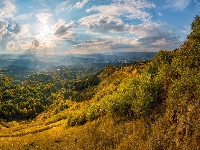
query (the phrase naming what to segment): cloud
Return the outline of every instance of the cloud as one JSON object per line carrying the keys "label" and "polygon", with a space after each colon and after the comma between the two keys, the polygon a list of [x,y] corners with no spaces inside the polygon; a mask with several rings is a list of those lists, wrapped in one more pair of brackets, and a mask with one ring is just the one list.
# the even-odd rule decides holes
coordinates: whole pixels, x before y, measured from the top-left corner
{"label": "cloud", "polygon": [[70,0],[66,0],[60,4],[56,9],[56,11],[60,12],[61,11],[65,10],[70,11],[73,9],[73,6],[69,4]]}
{"label": "cloud", "polygon": [[31,18],[33,14],[31,13],[27,14],[21,14],[17,16],[16,16],[12,19],[15,21],[19,21],[26,20]]}
{"label": "cloud", "polygon": [[137,40],[140,44],[141,45],[149,47],[150,46],[157,46],[168,45],[169,48],[171,44],[172,45],[174,46],[181,43],[180,41],[180,37],[168,32],[160,31],[153,31],[156,33],[152,33],[152,35],[145,36],[140,38]]}
{"label": "cloud", "polygon": [[21,42],[21,37],[27,36],[26,32],[27,33],[29,31],[30,25],[26,24],[22,25],[14,24],[11,25],[9,31],[8,29],[9,25],[8,21],[2,20],[0,20],[0,43],[2,50],[7,51],[14,51],[19,50],[21,49],[20,40]]}
{"label": "cloud", "polygon": [[39,47],[40,42],[36,39],[36,41],[35,39],[32,43],[32,47],[35,48]]}
{"label": "cloud", "polygon": [[87,26],[90,31],[96,33],[102,33],[117,32],[121,32],[125,30],[125,28],[124,24],[122,20],[116,17],[112,16],[107,16],[106,18],[103,16],[98,15],[100,14],[94,14],[87,17],[83,17],[85,18],[79,20],[79,22],[82,26],[83,25]]}
{"label": "cloud", "polygon": [[68,30],[72,27],[70,26],[61,26],[55,31],[54,35],[58,37],[66,34],[67,32],[68,34]]}
{"label": "cloud", "polygon": [[68,23],[65,23],[65,21],[61,19],[59,19],[58,23],[55,24],[52,28],[53,31],[54,29],[54,34],[53,35],[57,37],[65,38],[69,36],[71,34],[70,29],[72,28],[73,22],[72,21]]}
{"label": "cloud", "polygon": [[89,0],[82,0],[82,2],[77,2],[74,7],[75,8],[81,9]]}
{"label": "cloud", "polygon": [[13,29],[13,32],[16,34],[20,33],[21,29],[21,26],[17,24],[13,24],[15,25],[12,25],[11,29]]}
{"label": "cloud", "polygon": [[101,17],[114,16],[120,18],[118,17],[123,17],[127,19],[138,19],[144,22],[148,22],[150,21],[152,16],[147,12],[144,10],[147,9],[155,8],[155,6],[154,4],[149,2],[145,0],[131,0],[133,1],[127,0],[115,0],[115,3],[109,5],[93,6],[92,8],[88,9],[87,8],[87,12],[97,11],[99,15],[103,16]]}
{"label": "cloud", "polygon": [[1,18],[4,14],[4,11],[0,9],[0,16]]}
{"label": "cloud", "polygon": [[[26,32],[27,33],[29,31],[30,25],[26,24],[24,25],[12,24],[9,30],[8,29],[8,22],[6,21],[2,21],[1,19],[0,24],[0,44],[2,49],[6,51],[13,51],[20,50],[22,48],[21,41],[22,38],[25,37],[26,37],[28,40]],[[22,49],[25,50],[27,49]]]}
{"label": "cloud", "polygon": [[47,23],[49,19],[52,15],[51,13],[38,13],[40,14],[36,14],[37,19],[42,23],[45,24]]}
{"label": "cloud", "polygon": [[33,42],[31,40],[25,39],[27,40],[21,40],[19,43],[21,49],[24,50],[29,50],[30,48],[30,44],[31,46]]}
{"label": "cloud", "polygon": [[158,12],[158,16],[162,16],[162,13],[160,12]]}
{"label": "cloud", "polygon": [[20,48],[19,42],[18,44],[17,41],[11,40],[13,41],[8,41],[6,45],[7,52],[8,51],[18,51]]}
{"label": "cloud", "polygon": [[165,0],[166,4],[167,4],[166,7],[167,8],[172,8],[176,10],[182,10],[186,8],[191,2],[193,0],[172,0],[174,1],[170,0]]}
{"label": "cloud", "polygon": [[144,9],[148,9],[155,8],[155,5],[146,1],[147,0],[131,0],[133,1],[127,0],[115,0],[113,4],[109,5],[94,6],[87,10],[88,13],[92,13],[94,14],[84,17],[78,21],[80,25],[88,27],[89,31],[97,33],[101,33],[118,32],[128,31],[128,30],[127,26],[130,24],[125,24],[123,20],[125,19],[134,21],[135,20],[139,20],[141,23],[146,24],[150,24],[151,22],[151,18],[152,16]]}
{"label": "cloud", "polygon": [[139,37],[135,36],[135,38],[131,37],[127,35],[123,36],[119,34],[115,37],[110,36],[108,41],[113,41],[112,45],[111,43],[110,45],[110,49],[116,51],[140,51],[138,50],[147,51],[157,51],[161,49],[174,49],[179,46],[182,42],[181,43],[181,38],[180,36],[176,36],[174,32],[173,33],[173,28],[166,24],[158,24],[144,25],[140,24],[142,25],[128,25],[130,36],[135,35],[139,35]]}
{"label": "cloud", "polygon": [[14,40],[14,38],[10,32],[6,31],[6,33],[2,35],[2,37],[0,41],[0,45],[1,45],[3,50],[6,51],[7,45],[8,42]]}
{"label": "cloud", "polygon": [[[2,0],[2,2],[0,2],[0,9],[1,7],[0,13],[0,17],[5,18],[13,18],[13,15],[16,11],[16,6],[14,5],[12,0],[9,1],[10,0]],[[12,4],[11,2],[12,1]]]}
{"label": "cloud", "polygon": [[184,26],[182,31],[181,32],[186,35],[189,35],[191,31],[191,28],[188,26]]}
{"label": "cloud", "polygon": [[200,1],[199,3],[197,0],[194,0],[194,3],[198,5],[200,5]]}
{"label": "cloud", "polygon": [[[61,52],[71,50],[75,52],[86,53],[116,51],[134,51],[138,50],[155,51],[165,48],[174,48],[179,46],[181,38],[175,34],[174,29],[168,27],[164,27],[164,23],[153,21],[160,19],[155,17],[162,16],[163,11],[155,5],[158,2],[146,0],[107,0],[105,1],[101,0],[97,1],[93,0],[61,0],[57,1],[39,0],[34,0],[34,3],[40,6],[39,10],[34,10],[28,6],[32,3],[22,4],[28,9],[24,10],[18,9],[16,8],[21,8],[21,3],[17,3],[15,7],[15,0],[0,0],[0,47],[3,49],[12,51],[17,50],[35,50],[52,49],[54,48]],[[173,8],[171,9],[181,10],[187,7],[191,2],[198,3],[194,0],[174,0],[173,2],[169,0],[165,0],[163,1],[167,8]],[[178,33],[182,35],[186,31],[179,31],[184,29],[179,29]],[[19,14],[24,12],[26,10],[27,14]],[[152,19],[152,15],[157,15]]]}
{"label": "cloud", "polygon": [[15,42],[11,41],[6,44],[8,46],[6,46],[8,50],[13,50],[14,48],[14,43]]}
{"label": "cloud", "polygon": [[11,51],[18,50],[20,49],[20,45],[19,43],[20,39],[19,36],[24,34],[24,33],[28,32],[29,27],[30,26],[26,24],[24,25],[20,25],[12,24],[10,28],[12,30],[8,30],[9,25],[8,21],[2,20],[0,20],[0,43],[2,50],[7,51]]}
{"label": "cloud", "polygon": [[118,49],[130,49],[131,48],[132,49],[136,47],[136,46],[132,44],[128,44],[120,43],[121,44],[117,43],[115,44],[113,44],[110,48],[115,50]]}
{"label": "cloud", "polygon": [[30,25],[28,24],[23,24],[25,25],[21,25],[21,32],[18,34],[23,35],[29,32],[30,28]]}
{"label": "cloud", "polygon": [[8,22],[3,20],[0,20],[0,41],[2,39],[3,35],[7,33]]}
{"label": "cloud", "polygon": [[0,20],[0,31],[1,31],[7,28],[8,26],[8,21],[2,20]]}
{"label": "cloud", "polygon": [[33,0],[35,1],[46,7],[48,7],[48,3],[52,2],[48,0]]}
{"label": "cloud", "polygon": [[73,47],[66,53],[82,53],[80,54],[89,53],[93,53],[106,52],[110,51],[111,47],[114,43],[114,41],[112,39],[108,38],[93,38],[93,39],[81,41],[78,42],[80,43],[73,45]]}
{"label": "cloud", "polygon": [[24,34],[28,32],[30,28],[30,25],[28,24],[21,25],[17,24],[14,24],[9,28],[12,29],[12,33],[16,34],[20,36],[24,36]]}
{"label": "cloud", "polygon": [[135,34],[141,36],[138,38],[133,40],[131,43],[138,46],[147,47],[160,47],[160,49],[166,48],[170,49],[171,47],[172,49],[176,47],[180,46],[181,42],[180,41],[181,36],[176,36],[173,31],[173,27],[172,29],[169,25],[163,24],[159,24],[153,23],[155,24],[144,25],[140,25],[130,26],[130,30],[129,28],[130,33]]}

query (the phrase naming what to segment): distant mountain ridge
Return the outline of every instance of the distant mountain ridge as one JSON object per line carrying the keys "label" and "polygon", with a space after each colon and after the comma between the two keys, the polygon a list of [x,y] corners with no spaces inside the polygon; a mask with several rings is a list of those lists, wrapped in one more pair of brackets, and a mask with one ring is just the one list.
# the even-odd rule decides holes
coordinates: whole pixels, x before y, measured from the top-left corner
{"label": "distant mountain ridge", "polygon": [[103,63],[111,65],[120,64],[132,64],[141,60],[149,60],[153,58],[156,53],[157,52],[116,52],[112,53],[104,53],[84,54],[56,55],[34,55],[26,54],[22,55],[8,54],[4,54],[0,55],[0,67],[4,67],[10,65],[17,65],[30,68],[41,69],[45,69],[51,66],[55,66],[64,65],[68,66],[69,65],[79,64],[86,65],[90,64],[99,63],[103,64]]}

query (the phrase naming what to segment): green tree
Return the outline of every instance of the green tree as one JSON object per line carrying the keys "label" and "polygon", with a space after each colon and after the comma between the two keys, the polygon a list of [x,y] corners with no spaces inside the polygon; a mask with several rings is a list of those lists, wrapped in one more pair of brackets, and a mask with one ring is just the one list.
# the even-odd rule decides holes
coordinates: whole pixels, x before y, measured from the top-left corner
{"label": "green tree", "polygon": [[196,15],[196,16],[194,20],[191,25],[191,30],[192,30],[190,34],[188,35],[187,39],[192,39],[197,41],[200,42],[200,16]]}
{"label": "green tree", "polygon": [[191,25],[191,32],[187,37],[187,38],[183,44],[181,45],[180,49],[176,51],[177,57],[173,59],[172,65],[178,70],[181,75],[181,72],[188,69],[199,70],[200,62],[200,16],[196,16],[195,19]]}

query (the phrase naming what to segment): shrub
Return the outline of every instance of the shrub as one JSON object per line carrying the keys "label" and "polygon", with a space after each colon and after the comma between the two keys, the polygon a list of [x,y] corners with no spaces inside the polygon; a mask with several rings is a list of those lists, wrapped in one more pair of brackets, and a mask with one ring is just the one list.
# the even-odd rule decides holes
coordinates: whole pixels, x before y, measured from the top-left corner
{"label": "shrub", "polygon": [[86,123],[86,121],[84,111],[80,110],[78,111],[69,113],[67,117],[67,121],[66,124],[67,126],[71,126],[82,125]]}
{"label": "shrub", "polygon": [[[158,100],[159,94],[159,93],[161,86],[151,78],[151,74],[142,74],[141,76],[134,80],[138,80],[139,84],[135,85],[135,92],[134,90],[136,97],[133,99],[132,104],[132,109],[134,113],[136,116],[147,115],[150,113],[151,109],[155,107]],[[133,82],[136,83],[138,82]]]}

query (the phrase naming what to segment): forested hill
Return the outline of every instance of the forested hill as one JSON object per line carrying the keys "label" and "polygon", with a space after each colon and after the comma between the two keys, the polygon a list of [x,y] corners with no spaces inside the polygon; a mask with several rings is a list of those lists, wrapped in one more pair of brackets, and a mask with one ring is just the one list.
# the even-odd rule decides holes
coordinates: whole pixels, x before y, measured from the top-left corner
{"label": "forested hill", "polygon": [[[184,43],[176,50],[160,50],[151,61],[140,62],[129,66],[119,67],[107,66],[104,70],[94,74],[72,80],[63,80],[63,82],[56,77],[54,77],[43,85],[40,81],[33,82],[33,78],[22,84],[13,86],[13,79],[7,76],[2,75],[0,94],[0,112],[2,119],[11,120],[15,118],[19,119],[26,119],[30,121],[31,130],[20,130],[15,134],[6,130],[2,130],[3,134],[0,137],[8,137],[17,136],[19,140],[12,139],[8,142],[4,142],[0,141],[0,147],[9,148],[9,142],[12,143],[14,148],[17,149],[26,147],[30,148],[51,149],[49,148],[60,149],[66,148],[73,149],[146,149],[158,150],[169,149],[183,149],[200,150],[200,47],[200,16],[196,16],[191,26],[191,32],[187,37]],[[44,127],[40,130],[32,131],[37,122],[42,120]],[[10,125],[10,130],[15,131],[11,123],[2,120],[2,124]],[[63,124],[52,129],[50,125],[57,125],[58,121]],[[40,133],[42,129],[49,130]],[[26,138],[26,142],[22,141]]]}

